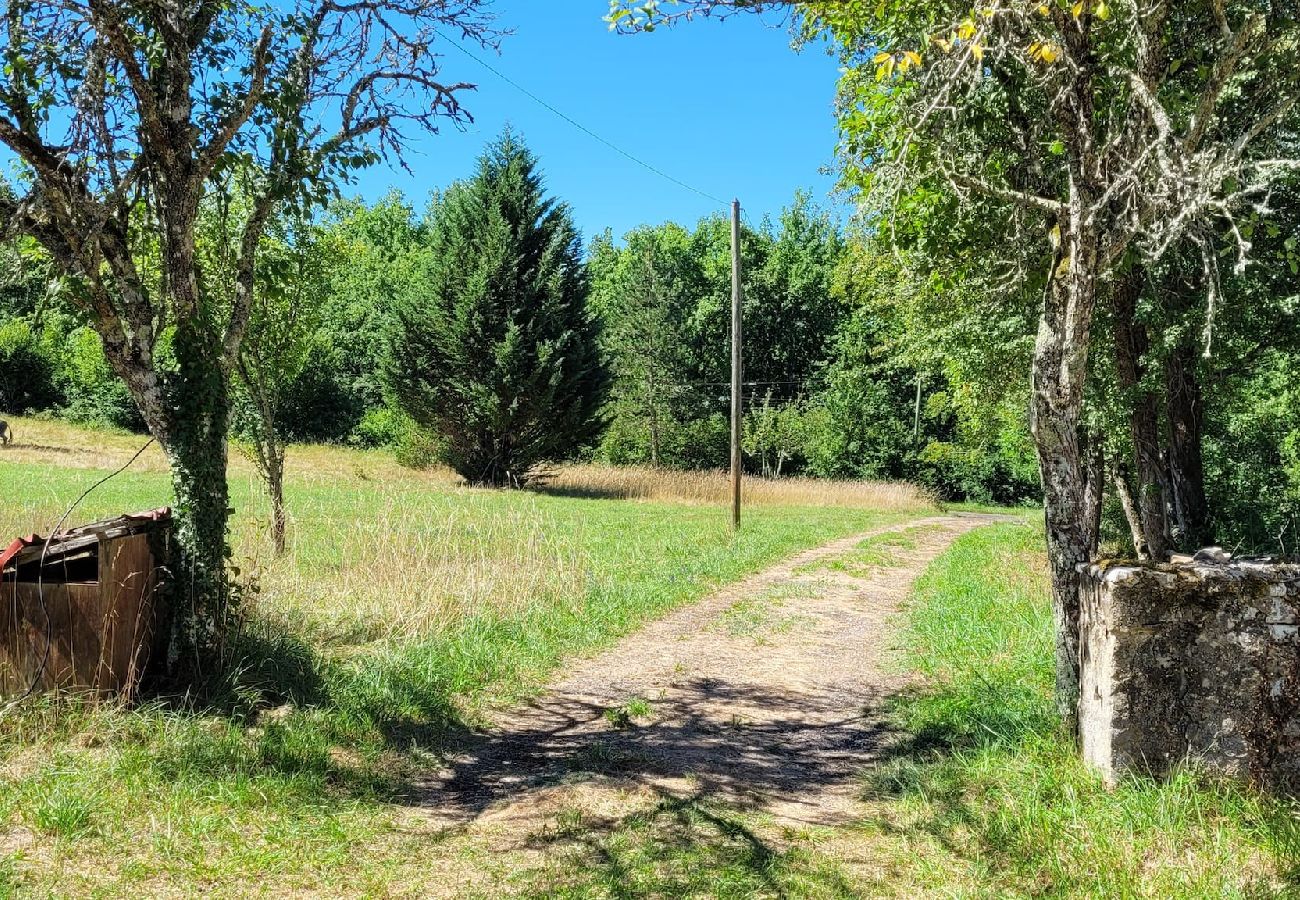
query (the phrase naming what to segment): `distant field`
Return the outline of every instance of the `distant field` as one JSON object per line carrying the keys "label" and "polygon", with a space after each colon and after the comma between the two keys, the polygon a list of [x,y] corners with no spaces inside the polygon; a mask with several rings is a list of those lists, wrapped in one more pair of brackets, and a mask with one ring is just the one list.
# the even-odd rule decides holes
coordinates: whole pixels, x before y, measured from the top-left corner
{"label": "distant field", "polygon": [[[466,488],[450,470],[415,471],[399,467],[388,453],[309,445],[290,449],[287,492],[292,550],[285,560],[271,558],[266,505],[253,467],[237,450],[231,453],[232,526],[238,566],[261,580],[260,612],[283,619],[305,638],[329,645],[408,640],[441,631],[470,614],[512,615],[541,604],[612,591],[643,590],[667,597],[743,573],[790,550],[871,525],[933,510],[930,500],[910,485],[863,482],[751,481],[742,535],[734,541],[728,527],[728,482],[723,473],[679,473],[591,466],[560,467],[544,489],[518,492]],[[134,435],[91,431],[49,421],[17,420],[18,441],[0,454],[0,536],[46,531],[83,489],[129,459],[147,439]],[[155,444],[124,473],[96,490],[71,517],[71,524],[172,502],[164,456]]]}
{"label": "distant field", "polygon": [[[219,708],[156,706],[132,710],[37,704],[0,720],[0,897],[20,887],[59,893],[170,891],[204,884],[233,896],[255,889],[268,872],[286,890],[388,890],[378,862],[357,884],[348,870],[357,848],[391,838],[398,819],[391,804],[413,774],[433,762],[444,735],[473,722],[485,704],[508,702],[533,690],[564,655],[604,645],[645,620],[796,551],[844,535],[929,514],[933,504],[909,486],[847,483],[754,483],[740,536],[729,532],[724,478],[582,467],[559,470],[547,491],[501,492],[465,488],[447,471],[405,471],[385,453],[307,446],[291,450],[287,487],[292,551],[285,559],[271,559],[261,492],[250,464],[233,452],[231,478],[236,563],[261,586],[248,601],[249,622]],[[85,487],[132,456],[144,439],[18,419],[15,444],[0,451],[0,538],[47,529]],[[71,519],[73,523],[166,504],[171,499],[164,458],[155,446],[128,471],[93,493]]]}

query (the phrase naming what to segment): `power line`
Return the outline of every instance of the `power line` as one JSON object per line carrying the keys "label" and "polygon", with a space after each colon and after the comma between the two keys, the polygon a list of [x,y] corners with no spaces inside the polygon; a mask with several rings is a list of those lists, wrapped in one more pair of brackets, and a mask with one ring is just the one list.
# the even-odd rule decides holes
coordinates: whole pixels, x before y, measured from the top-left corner
{"label": "power line", "polygon": [[647,170],[689,191],[693,192],[722,206],[727,206],[728,202],[691,185],[671,175],[649,163],[603,137],[554,106],[499,70],[482,58],[470,51],[459,42],[448,38],[441,30],[433,29],[436,33],[466,56],[555,115],[594,139]]}

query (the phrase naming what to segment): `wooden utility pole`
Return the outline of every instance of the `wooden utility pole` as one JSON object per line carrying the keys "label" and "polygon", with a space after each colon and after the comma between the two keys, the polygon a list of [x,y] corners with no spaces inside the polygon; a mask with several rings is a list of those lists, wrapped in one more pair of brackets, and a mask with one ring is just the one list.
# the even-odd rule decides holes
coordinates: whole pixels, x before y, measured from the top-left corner
{"label": "wooden utility pole", "polygon": [[731,236],[732,256],[732,321],[731,344],[731,448],[732,524],[734,529],[739,529],[741,500],[741,446],[742,366],[742,316],[740,208],[739,199],[732,202]]}

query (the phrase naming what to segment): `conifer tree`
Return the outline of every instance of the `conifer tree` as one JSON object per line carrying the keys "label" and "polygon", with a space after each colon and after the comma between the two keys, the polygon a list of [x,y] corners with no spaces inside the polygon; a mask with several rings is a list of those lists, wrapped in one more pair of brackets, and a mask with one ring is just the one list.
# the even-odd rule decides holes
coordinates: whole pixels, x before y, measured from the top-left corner
{"label": "conifer tree", "polygon": [[481,156],[475,177],[452,186],[435,204],[429,228],[430,267],[429,290],[395,301],[385,364],[386,379],[393,396],[409,415],[441,437],[445,461],[472,484],[519,486],[536,474],[537,464],[567,458],[597,436],[607,377],[599,354],[597,324],[587,307],[588,286],[579,237],[567,206],[546,196],[534,155],[508,130]]}

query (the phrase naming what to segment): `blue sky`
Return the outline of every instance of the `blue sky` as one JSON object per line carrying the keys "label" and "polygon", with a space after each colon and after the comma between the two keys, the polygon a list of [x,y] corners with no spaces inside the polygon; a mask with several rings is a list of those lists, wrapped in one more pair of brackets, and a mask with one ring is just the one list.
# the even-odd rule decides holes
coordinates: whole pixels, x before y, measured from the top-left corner
{"label": "blue sky", "polygon": [[[608,0],[499,0],[494,5],[502,24],[515,32],[504,39],[499,56],[475,47],[469,48],[504,74],[609,141],[687,183],[725,200],[738,196],[753,223],[787,205],[798,188],[808,189],[819,204],[840,209],[828,195],[834,179],[820,171],[832,163],[836,134],[832,108],[839,64],[818,45],[793,52],[787,27],[777,17],[739,16],[726,22],[700,21],[646,35],[618,36],[602,20]],[[355,190],[371,200],[397,187],[419,208],[429,192],[471,174],[480,149],[509,122],[539,156],[549,189],[569,203],[586,238],[610,226],[618,237],[636,225],[674,220],[690,223],[720,206],[647,171],[573,127],[455,49],[445,49],[444,77],[479,84],[465,101],[477,121],[462,132],[452,127],[418,141],[408,159],[412,174],[380,166],[360,174]]]}

